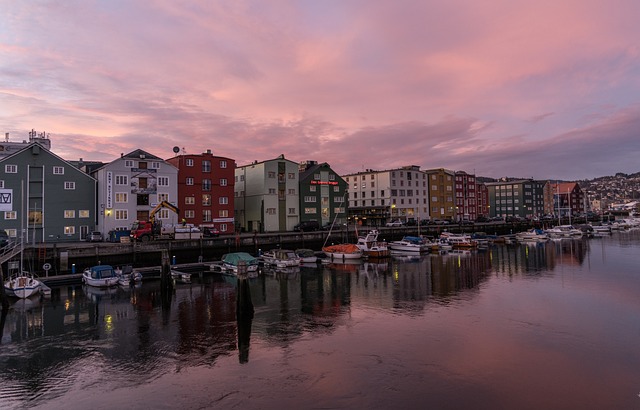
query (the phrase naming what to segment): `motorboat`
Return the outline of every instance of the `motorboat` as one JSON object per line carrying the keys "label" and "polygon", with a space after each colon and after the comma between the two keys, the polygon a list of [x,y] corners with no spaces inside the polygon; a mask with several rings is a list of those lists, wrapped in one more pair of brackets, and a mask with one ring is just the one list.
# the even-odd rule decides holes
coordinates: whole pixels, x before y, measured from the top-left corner
{"label": "motorboat", "polygon": [[274,249],[269,251],[264,252],[261,256],[263,263],[268,266],[274,266],[278,268],[296,267],[300,265],[300,259],[296,252],[292,250],[284,249]]}
{"label": "motorboat", "polygon": [[191,273],[179,271],[174,269],[171,269],[171,274],[172,278],[177,282],[175,283],[183,283],[188,284],[186,283],[191,283]]}
{"label": "motorboat", "polygon": [[82,276],[82,282],[88,286],[99,287],[107,287],[116,286],[118,283],[118,276],[112,265],[98,265],[89,267],[84,270]]}
{"label": "motorboat", "polygon": [[42,284],[33,273],[22,271],[11,276],[4,282],[5,291],[8,296],[13,296],[21,299],[25,299],[40,292]]}
{"label": "motorboat", "polygon": [[236,275],[246,269],[246,273],[254,273],[258,271],[259,264],[259,260],[255,257],[245,252],[234,252],[232,253],[224,254],[221,259],[222,263],[222,267],[225,271]]}
{"label": "motorboat", "polygon": [[390,251],[386,243],[387,242],[380,242],[377,240],[378,234],[379,234],[377,230],[371,230],[364,236],[359,236],[357,241],[356,246],[363,251],[363,254],[369,257],[377,258],[386,257],[390,256]]}
{"label": "motorboat", "polygon": [[361,259],[363,255],[363,251],[354,244],[337,244],[323,247],[322,249],[331,261],[338,260],[357,259]]}
{"label": "motorboat", "polygon": [[445,239],[452,247],[454,249],[465,249],[476,248],[478,244],[475,240],[471,239],[470,235],[462,234],[456,234],[448,232],[443,232],[440,236],[441,239]]}
{"label": "motorboat", "polygon": [[392,251],[409,252],[420,253],[429,251],[432,245],[430,241],[425,240],[425,238],[413,236],[404,236],[401,240],[397,241],[391,241],[388,246]]}
{"label": "motorboat", "polygon": [[312,264],[316,264],[318,263],[320,259],[315,251],[311,249],[301,248],[295,250],[296,255],[300,258],[300,262],[303,263]]}
{"label": "motorboat", "polygon": [[543,230],[533,228],[535,229],[527,230],[529,231],[520,232],[516,234],[516,240],[519,242],[544,242],[550,239],[548,236]]}
{"label": "motorboat", "polygon": [[118,278],[118,284],[124,287],[131,286],[132,283],[138,283],[142,281],[142,275],[139,271],[134,271],[131,265],[125,265],[127,266],[114,268]]}
{"label": "motorboat", "polygon": [[549,237],[556,238],[583,237],[583,232],[579,229],[578,229],[571,225],[560,225],[546,230],[546,233]]}

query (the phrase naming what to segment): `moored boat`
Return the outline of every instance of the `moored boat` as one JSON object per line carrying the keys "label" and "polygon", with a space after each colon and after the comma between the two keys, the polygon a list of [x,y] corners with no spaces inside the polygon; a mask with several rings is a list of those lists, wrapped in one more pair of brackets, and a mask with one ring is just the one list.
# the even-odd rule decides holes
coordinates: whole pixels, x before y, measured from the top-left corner
{"label": "moored boat", "polygon": [[363,251],[363,254],[369,257],[378,258],[386,257],[390,256],[390,252],[386,242],[382,242],[382,243],[377,240],[378,234],[379,234],[377,230],[371,230],[364,236],[359,236],[357,241],[356,246]]}
{"label": "moored boat", "polygon": [[544,242],[550,239],[544,231],[535,228],[524,232],[520,232],[516,234],[516,240],[520,242]]}
{"label": "moored boat", "polygon": [[328,257],[332,260],[360,259],[363,255],[363,251],[354,244],[337,244],[323,247],[322,250],[326,253]]}
{"label": "moored boat", "polygon": [[35,275],[29,272],[22,271],[9,277],[4,284],[6,294],[9,296],[14,296],[23,299],[28,298],[31,296],[39,293],[41,288],[42,283],[37,279]]}
{"label": "moored boat", "polygon": [[89,267],[84,270],[82,276],[82,282],[88,286],[101,287],[107,287],[116,286],[118,283],[118,276],[112,265],[98,265]]}
{"label": "moored boat", "polygon": [[292,250],[284,249],[275,249],[268,251],[264,252],[261,257],[262,260],[265,265],[274,266],[278,268],[283,268],[299,266],[300,264],[300,259],[296,253]]}
{"label": "moored boat", "polygon": [[389,242],[388,246],[392,251],[420,253],[429,251],[432,245],[432,244],[421,237],[411,236],[404,236],[401,240],[397,241],[393,241]]}
{"label": "moored boat", "polygon": [[254,273],[258,271],[259,264],[259,260],[255,257],[245,252],[234,252],[223,255],[221,259],[223,268],[226,271],[236,275],[244,268],[247,273]]}
{"label": "moored boat", "polygon": [[300,248],[295,250],[296,255],[300,258],[300,262],[310,264],[308,263],[316,264],[321,260],[314,250],[310,249],[302,248]]}
{"label": "moored boat", "polygon": [[448,232],[443,232],[440,237],[445,240],[455,249],[469,249],[477,247],[477,242],[468,235],[464,234],[456,234]]}

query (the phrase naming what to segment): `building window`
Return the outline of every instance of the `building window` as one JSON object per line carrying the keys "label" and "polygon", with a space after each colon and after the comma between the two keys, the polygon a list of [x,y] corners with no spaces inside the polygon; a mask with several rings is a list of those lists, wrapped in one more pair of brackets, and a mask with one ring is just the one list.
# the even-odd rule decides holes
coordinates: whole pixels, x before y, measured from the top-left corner
{"label": "building window", "polygon": [[223,218],[227,218],[229,215],[229,211],[227,210],[219,210],[218,213],[219,214],[218,217]]}
{"label": "building window", "polygon": [[220,168],[227,168],[227,161],[225,160],[220,160]]}
{"label": "building window", "polygon": [[53,166],[53,174],[56,175],[64,175],[64,167],[58,166]]}
{"label": "building window", "polygon": [[203,160],[202,163],[202,172],[211,172],[211,162],[208,160]]}
{"label": "building window", "polygon": [[128,176],[126,175],[116,175],[115,180],[115,184],[118,185],[128,185]]}
{"label": "building window", "polygon": [[294,208],[288,208],[288,214],[291,215],[295,215],[296,213],[296,209]]}
{"label": "building window", "polygon": [[151,168],[154,169],[160,169],[160,162],[151,162]]}
{"label": "building window", "polygon": [[169,186],[169,178],[165,176],[159,176],[157,180],[158,182],[158,186],[162,186],[166,187]]}
{"label": "building window", "polygon": [[267,208],[266,210],[266,214],[271,215],[275,215],[276,213],[276,208]]}
{"label": "building window", "polygon": [[3,188],[4,188],[4,180],[0,180],[0,189]]}
{"label": "building window", "polygon": [[313,186],[310,186],[309,189],[310,192],[315,192],[317,191],[316,187],[317,188],[314,184]]}
{"label": "building window", "polygon": [[220,182],[220,186],[227,186],[228,184],[227,179],[223,178],[221,180],[220,178],[219,184]]}
{"label": "building window", "polygon": [[115,220],[127,220],[128,218],[128,210],[124,209],[116,209],[115,212]]}
{"label": "building window", "polygon": [[7,220],[13,220],[17,219],[17,212],[15,211],[5,211],[4,214],[4,219]]}
{"label": "building window", "polygon": [[157,196],[157,200],[159,203],[165,201],[169,202],[169,194],[167,193],[158,193]]}
{"label": "building window", "polygon": [[64,189],[67,190],[75,190],[75,182],[73,181],[65,181],[64,185]]}
{"label": "building window", "polygon": [[333,192],[338,192],[340,191],[340,187],[336,185],[334,186],[333,187]]}
{"label": "building window", "polygon": [[203,179],[202,182],[202,190],[205,191],[211,191],[211,180],[209,179]]}
{"label": "building window", "polygon": [[195,197],[191,196],[187,196],[186,198],[185,196],[185,204],[190,205],[194,205],[195,203]]}
{"label": "building window", "polygon": [[305,207],[305,214],[317,214],[317,208]]}
{"label": "building window", "polygon": [[269,171],[267,176],[269,177],[267,178],[274,178],[276,177],[276,173],[273,171]]}
{"label": "building window", "polygon": [[185,210],[185,219],[191,219],[195,218],[195,211],[193,210]]}
{"label": "building window", "polygon": [[17,165],[10,164],[6,164],[8,165],[5,165],[5,173],[17,173]]}
{"label": "building window", "polygon": [[288,192],[289,195],[295,195],[295,189],[289,189]]}
{"label": "building window", "polygon": [[334,200],[335,203],[343,203],[345,201],[344,198],[345,197],[335,197]]}
{"label": "building window", "polygon": [[156,214],[158,215],[158,219],[165,220],[169,219],[169,210],[167,209],[162,209]]}
{"label": "building window", "polygon": [[202,197],[202,205],[205,206],[211,206],[212,202],[211,201],[211,195],[209,194],[203,194]]}
{"label": "building window", "polygon": [[202,212],[202,221],[206,223],[207,222],[211,222],[212,218],[212,213],[210,209],[204,209]]}
{"label": "building window", "polygon": [[64,229],[64,234],[67,235],[71,235],[75,234],[75,226],[65,226]]}
{"label": "building window", "polygon": [[317,202],[317,198],[314,196],[305,196],[304,198],[304,202],[310,203],[314,203]]}
{"label": "building window", "polygon": [[190,186],[194,185],[194,179],[191,177],[187,177],[185,182],[186,184],[186,185]]}
{"label": "building window", "polygon": [[293,173],[288,173],[288,179],[295,179],[295,174]]}
{"label": "building window", "polygon": [[329,174],[329,179],[330,181],[334,181],[335,179],[335,174]]}
{"label": "building window", "polygon": [[67,219],[71,218],[75,218],[75,210],[64,210],[64,218]]}
{"label": "building window", "polygon": [[79,218],[89,218],[90,216],[90,211],[88,210],[79,210]]}
{"label": "building window", "polygon": [[194,166],[194,162],[193,159],[189,158],[185,160],[185,165],[188,167],[192,167]]}
{"label": "building window", "polygon": [[224,204],[228,204],[229,200],[228,202],[228,197],[224,196],[223,196],[219,198],[219,204],[226,205]]}
{"label": "building window", "polygon": [[269,193],[271,195],[275,195],[276,193],[276,192],[275,188],[269,188],[268,194]]}

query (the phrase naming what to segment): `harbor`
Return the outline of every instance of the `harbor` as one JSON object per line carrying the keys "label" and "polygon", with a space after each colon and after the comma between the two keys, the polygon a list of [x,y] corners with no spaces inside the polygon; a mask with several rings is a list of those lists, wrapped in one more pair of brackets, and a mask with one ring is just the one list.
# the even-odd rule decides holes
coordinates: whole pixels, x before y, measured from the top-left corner
{"label": "harbor", "polygon": [[132,286],[101,289],[75,284],[52,286],[50,298],[15,301],[1,326],[0,408],[14,408],[205,408],[214,403],[217,408],[276,409],[284,405],[296,408],[582,408],[637,408],[640,365],[637,313],[639,309],[640,280],[634,267],[640,247],[640,230],[634,229],[603,237],[558,239],[539,243],[495,244],[483,250],[453,250],[446,252],[310,265],[245,279],[209,270],[192,272],[190,283],[176,283],[167,293],[159,280],[150,278]]}

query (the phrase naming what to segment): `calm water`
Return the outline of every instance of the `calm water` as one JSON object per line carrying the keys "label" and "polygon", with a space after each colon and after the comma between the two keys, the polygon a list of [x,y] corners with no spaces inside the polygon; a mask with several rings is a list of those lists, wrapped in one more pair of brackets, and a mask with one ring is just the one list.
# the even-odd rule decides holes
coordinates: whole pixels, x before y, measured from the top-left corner
{"label": "calm water", "polygon": [[[453,253],[354,265],[329,265],[243,281],[208,273],[186,285],[178,285],[172,294],[162,294],[159,282],[144,283],[140,288],[98,291],[77,287],[55,289],[51,300],[15,304],[3,324],[0,348],[0,408],[93,409],[111,408],[266,409],[296,408],[317,409],[640,409],[640,231],[630,231],[599,239],[558,241],[536,246],[497,246],[485,252]],[[236,315],[236,311],[250,312],[249,297],[255,314]]]}

